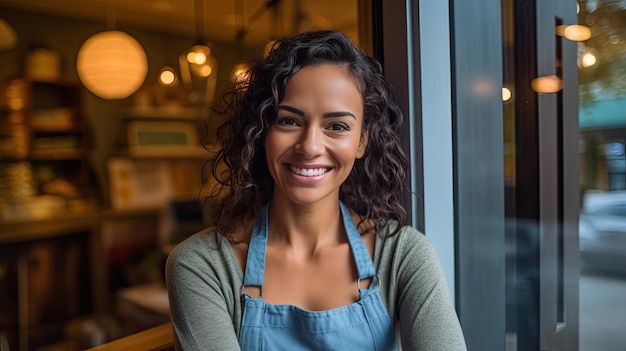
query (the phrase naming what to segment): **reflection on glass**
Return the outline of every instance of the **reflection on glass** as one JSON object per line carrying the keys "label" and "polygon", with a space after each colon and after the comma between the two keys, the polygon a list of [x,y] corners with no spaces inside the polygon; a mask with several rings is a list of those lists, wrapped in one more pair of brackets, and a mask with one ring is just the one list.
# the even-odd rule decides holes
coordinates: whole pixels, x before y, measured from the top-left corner
{"label": "reflection on glass", "polygon": [[559,92],[563,87],[562,79],[555,75],[548,75],[550,76],[539,77],[533,80],[531,84],[533,90],[538,93],[554,93]]}
{"label": "reflection on glass", "polygon": [[584,41],[588,40],[591,36],[591,31],[589,27],[581,25],[572,25],[563,27],[563,36],[568,39],[574,41]]}
{"label": "reflection on glass", "polygon": [[597,0],[593,1],[580,1],[579,23],[591,27],[592,37],[579,46],[579,95],[580,161],[581,209],[579,223],[579,238],[582,267],[580,278],[580,350],[622,350],[626,342],[624,329],[616,326],[626,326],[626,304],[623,299],[626,294],[626,157],[624,151],[624,144],[626,140],[626,34],[626,4],[622,1]]}
{"label": "reflection on glass", "polygon": [[505,102],[511,99],[512,95],[512,94],[511,90],[505,87],[503,87],[502,90],[502,98],[503,102]]}
{"label": "reflection on glass", "polygon": [[[577,41],[577,53],[579,81],[579,170],[556,166],[554,176],[560,183],[542,192],[542,196],[557,194],[557,198],[563,199],[562,192],[568,191],[562,182],[563,176],[578,172],[580,183],[579,249],[582,266],[579,277],[579,351],[601,350],[605,351],[624,350],[626,335],[622,326],[626,325],[626,195],[626,14],[626,2],[606,0],[580,1],[577,24],[569,23],[565,27],[558,17],[555,24],[556,54],[555,75],[543,77],[534,81],[532,87],[537,93],[553,93],[561,90],[559,48],[559,41],[567,39]],[[506,233],[506,350],[510,351],[539,349],[540,313],[546,308],[537,291],[541,291],[545,272],[539,269],[541,253],[547,249],[541,243],[544,228],[538,225],[542,218],[519,199],[535,189],[525,179],[527,168],[534,172],[531,154],[550,161],[555,156],[525,139],[542,137],[525,130],[538,127],[524,122],[535,117],[533,109],[524,110],[525,103],[532,105],[537,94],[531,95],[524,91],[530,82],[520,78],[534,71],[532,65],[525,65],[526,58],[520,48],[528,48],[527,39],[516,31],[516,22],[523,10],[514,0],[502,0],[503,86],[515,87],[515,94],[509,99],[503,99],[503,120]],[[563,142],[545,138],[540,141],[545,144],[557,143],[556,163],[563,165]],[[559,307],[566,301],[557,298],[557,327],[567,321],[567,311]],[[556,93],[555,106],[557,117],[563,112],[558,106],[569,106],[561,93]],[[555,232],[564,239],[568,225],[559,223]],[[556,121],[556,134],[569,138],[569,134],[561,134],[562,122]],[[567,287],[557,283],[556,295],[562,296]],[[562,260],[566,252],[557,250],[555,261]],[[568,267],[564,265],[555,277],[562,278]],[[538,118],[539,130],[546,125]],[[545,100],[551,97],[538,96]]]}
{"label": "reflection on glass", "polygon": [[594,54],[588,51],[586,51],[582,54],[581,59],[581,63],[582,67],[586,67],[585,68],[593,66],[597,61],[597,59]]}

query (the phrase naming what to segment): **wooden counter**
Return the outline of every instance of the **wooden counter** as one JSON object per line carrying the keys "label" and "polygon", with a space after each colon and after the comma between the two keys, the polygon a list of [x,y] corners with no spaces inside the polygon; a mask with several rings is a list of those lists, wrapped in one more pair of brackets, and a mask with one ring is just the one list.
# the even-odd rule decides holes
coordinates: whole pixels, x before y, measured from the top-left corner
{"label": "wooden counter", "polygon": [[174,344],[173,331],[171,323],[167,323],[160,326],[156,327],[109,342],[87,350],[90,351],[115,351],[138,350],[174,350]]}
{"label": "wooden counter", "polygon": [[[6,300],[0,308],[7,308],[10,332],[14,335],[12,345],[16,345],[19,339],[19,349],[36,349],[39,341],[37,332],[41,329],[42,336],[49,326],[55,328],[55,333],[62,332],[63,324],[79,314],[107,315],[113,312],[113,303],[111,293],[110,262],[107,250],[119,236],[126,240],[148,235],[155,236],[154,242],[158,243],[159,225],[164,215],[164,210],[160,208],[117,211],[103,210],[79,214],[70,214],[52,218],[32,220],[0,221],[0,271],[5,272],[0,278],[0,284],[8,288],[1,291]],[[59,303],[64,314],[58,313],[51,314],[56,307]],[[86,291],[89,295],[80,295]]]}
{"label": "wooden counter", "polygon": [[93,212],[91,213],[76,215],[68,215],[60,217],[38,220],[0,222],[0,244],[5,244],[36,240],[65,235],[82,231],[97,232],[99,229],[102,212]]}
{"label": "wooden counter", "polygon": [[0,244],[12,243],[35,240],[64,235],[71,233],[82,231],[91,231],[98,232],[101,224],[103,220],[129,219],[134,217],[153,216],[159,216],[164,210],[160,208],[145,208],[147,209],[127,210],[122,211],[112,210],[104,210],[93,212],[77,214],[69,214],[57,217],[33,220],[5,221],[0,221]]}

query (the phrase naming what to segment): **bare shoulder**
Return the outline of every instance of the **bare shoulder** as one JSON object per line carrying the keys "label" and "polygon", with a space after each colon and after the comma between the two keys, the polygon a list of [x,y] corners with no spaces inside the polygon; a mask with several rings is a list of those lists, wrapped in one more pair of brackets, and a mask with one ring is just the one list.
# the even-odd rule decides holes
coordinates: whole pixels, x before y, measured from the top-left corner
{"label": "bare shoulder", "polygon": [[245,271],[246,264],[249,245],[249,241],[252,230],[252,227],[249,225],[245,225],[237,228],[233,234],[230,243],[232,249],[235,257],[242,271]]}

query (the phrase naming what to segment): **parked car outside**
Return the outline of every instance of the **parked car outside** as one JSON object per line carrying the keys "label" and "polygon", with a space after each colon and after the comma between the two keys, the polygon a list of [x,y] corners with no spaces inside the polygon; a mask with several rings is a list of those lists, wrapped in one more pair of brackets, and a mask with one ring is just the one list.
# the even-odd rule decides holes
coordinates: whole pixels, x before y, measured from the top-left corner
{"label": "parked car outside", "polygon": [[587,193],[584,197],[584,202],[580,213],[579,228],[580,252],[583,268],[588,268],[605,271],[626,273],[626,191],[613,191],[611,192],[595,192]]}

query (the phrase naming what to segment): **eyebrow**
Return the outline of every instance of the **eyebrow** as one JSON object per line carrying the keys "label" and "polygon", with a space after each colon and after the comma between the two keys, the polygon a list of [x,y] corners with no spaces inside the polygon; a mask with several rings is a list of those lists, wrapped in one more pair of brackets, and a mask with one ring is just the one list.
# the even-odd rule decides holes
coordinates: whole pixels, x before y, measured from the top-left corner
{"label": "eyebrow", "polygon": [[[323,118],[330,118],[337,117],[350,116],[356,120],[356,116],[352,113],[348,111],[332,111],[334,112],[329,112],[322,114]],[[282,105],[282,104],[278,106],[279,111],[280,110],[286,110],[293,113],[297,114],[301,116],[305,116],[305,113],[301,110],[292,106],[286,105]]]}

